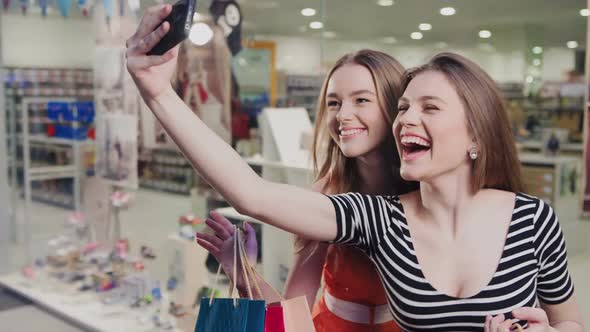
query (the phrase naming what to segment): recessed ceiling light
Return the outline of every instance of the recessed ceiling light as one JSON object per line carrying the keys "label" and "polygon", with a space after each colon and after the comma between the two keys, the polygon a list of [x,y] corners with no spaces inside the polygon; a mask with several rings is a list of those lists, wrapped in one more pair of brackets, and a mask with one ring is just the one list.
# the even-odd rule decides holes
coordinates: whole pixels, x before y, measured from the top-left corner
{"label": "recessed ceiling light", "polygon": [[202,46],[208,43],[212,39],[213,35],[213,31],[208,24],[202,23],[196,23],[191,27],[189,35],[189,40],[193,43],[199,46]]}
{"label": "recessed ceiling light", "polygon": [[334,38],[336,35],[336,33],[331,31],[326,31],[322,33],[323,37],[328,38]]}
{"label": "recessed ceiling light", "polygon": [[541,64],[541,60],[536,58],[537,59],[533,59],[533,65],[536,66],[540,66]]}
{"label": "recessed ceiling light", "polygon": [[389,6],[393,6],[394,2],[394,0],[378,0],[377,3],[379,6],[383,6],[385,7]]}
{"label": "recessed ceiling light", "polygon": [[532,83],[534,80],[535,79],[531,76],[527,76],[526,78],[526,82],[528,83]]}
{"label": "recessed ceiling light", "polygon": [[456,12],[455,8],[451,7],[445,7],[440,9],[440,14],[444,16],[451,16],[455,14]]}
{"label": "recessed ceiling light", "polygon": [[423,34],[420,32],[412,32],[410,36],[411,38],[415,40],[419,40],[423,38]]}
{"label": "recessed ceiling light", "polygon": [[301,10],[301,14],[304,16],[308,17],[313,16],[316,14],[316,10],[312,8],[305,8]]}
{"label": "recessed ceiling light", "polygon": [[579,46],[577,41],[568,41],[567,43],[567,47],[571,49],[574,49],[578,47]]}
{"label": "recessed ceiling light", "polygon": [[390,37],[386,37],[382,38],[382,42],[385,43],[389,44],[393,44],[397,42],[397,39],[395,37],[389,36]]}
{"label": "recessed ceiling light", "polygon": [[490,38],[492,35],[491,31],[487,30],[483,30],[479,31],[479,37],[485,39]]}
{"label": "recessed ceiling light", "polygon": [[309,24],[309,27],[312,29],[322,29],[323,27],[323,23],[318,21],[314,21]]}
{"label": "recessed ceiling light", "polygon": [[535,54],[539,54],[543,53],[543,48],[539,46],[536,46],[532,48],[532,52]]}
{"label": "recessed ceiling light", "polygon": [[582,16],[586,16],[584,17],[590,16],[590,10],[585,8],[586,9],[581,9],[580,11],[580,15]]}
{"label": "recessed ceiling light", "polygon": [[428,31],[432,29],[432,25],[428,23],[422,23],[419,25],[419,29],[423,31]]}

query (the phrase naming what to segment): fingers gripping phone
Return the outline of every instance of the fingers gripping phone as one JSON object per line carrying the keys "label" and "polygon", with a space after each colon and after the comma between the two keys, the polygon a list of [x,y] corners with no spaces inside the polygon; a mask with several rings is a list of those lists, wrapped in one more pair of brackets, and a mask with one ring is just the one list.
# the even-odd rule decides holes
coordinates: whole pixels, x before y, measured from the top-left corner
{"label": "fingers gripping phone", "polygon": [[169,21],[170,29],[164,36],[146,55],[162,55],[177,45],[188,37],[192,26],[196,4],[196,0],[181,0],[173,5],[171,13],[164,19],[160,25]]}

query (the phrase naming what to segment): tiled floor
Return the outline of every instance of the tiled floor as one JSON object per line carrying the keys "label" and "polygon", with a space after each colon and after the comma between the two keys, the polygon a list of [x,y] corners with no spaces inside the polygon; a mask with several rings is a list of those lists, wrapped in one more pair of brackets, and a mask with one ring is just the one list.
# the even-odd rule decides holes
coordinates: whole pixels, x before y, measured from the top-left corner
{"label": "tiled floor", "polygon": [[[176,231],[176,221],[180,215],[191,210],[191,202],[189,197],[167,194],[153,191],[139,190],[135,206],[121,215],[122,227],[122,232],[130,241],[132,247],[136,250],[143,244],[151,246],[162,259],[158,259],[147,266],[159,279],[166,280],[168,272],[167,254],[166,238],[169,233]],[[576,286],[576,295],[586,321],[590,323],[590,261],[590,220],[577,220],[575,209],[566,211],[558,211],[568,242],[570,263],[570,267]],[[41,242],[52,234],[59,232],[63,227],[63,223],[69,212],[63,209],[55,208],[42,204],[34,204],[32,224],[34,242]],[[11,254],[14,269],[17,270],[24,260],[23,245],[14,247]],[[37,245],[33,244],[33,248]]]}

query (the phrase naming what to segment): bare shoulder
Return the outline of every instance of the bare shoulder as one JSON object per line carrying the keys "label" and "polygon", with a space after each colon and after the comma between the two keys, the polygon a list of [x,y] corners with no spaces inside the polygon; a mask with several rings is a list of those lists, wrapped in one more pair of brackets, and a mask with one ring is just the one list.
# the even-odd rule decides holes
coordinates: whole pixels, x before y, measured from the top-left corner
{"label": "bare shoulder", "polygon": [[500,207],[513,206],[516,199],[516,193],[502,190],[494,189],[481,189],[476,195],[476,201],[480,204],[484,204],[488,206]]}

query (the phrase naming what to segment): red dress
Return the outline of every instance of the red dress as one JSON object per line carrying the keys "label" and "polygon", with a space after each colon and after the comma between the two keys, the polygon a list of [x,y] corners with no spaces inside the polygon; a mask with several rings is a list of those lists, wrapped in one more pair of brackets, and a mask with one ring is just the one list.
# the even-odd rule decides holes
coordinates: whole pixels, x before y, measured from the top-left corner
{"label": "red dress", "polygon": [[[325,290],[338,299],[373,307],[387,304],[386,294],[375,267],[368,257],[361,251],[352,247],[333,245],[329,247],[323,271]],[[369,325],[352,322],[338,317],[329,310],[323,295],[315,306],[313,312],[314,324],[317,332],[381,332],[402,331],[393,320],[386,323]]]}

